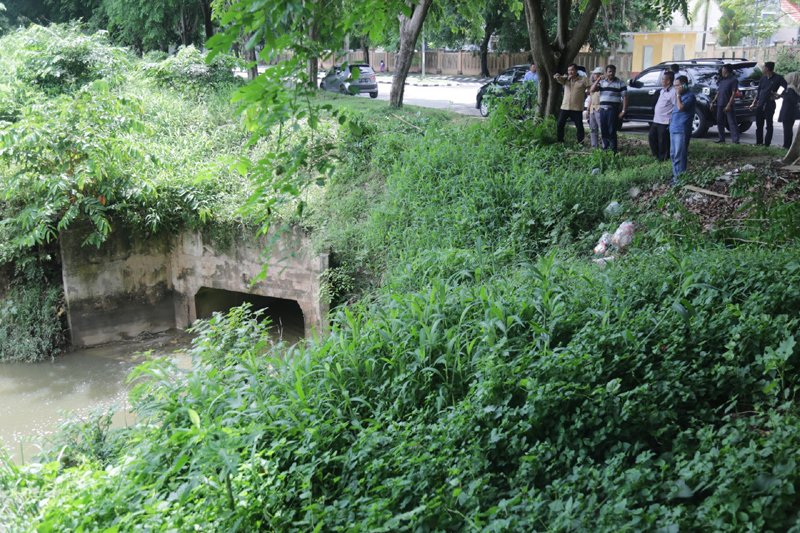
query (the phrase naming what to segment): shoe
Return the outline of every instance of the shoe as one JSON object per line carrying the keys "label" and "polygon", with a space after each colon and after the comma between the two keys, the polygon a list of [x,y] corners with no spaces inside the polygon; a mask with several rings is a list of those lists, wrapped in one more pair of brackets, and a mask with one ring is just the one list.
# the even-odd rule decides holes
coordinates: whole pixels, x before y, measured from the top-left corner
{"label": "shoe", "polygon": [[733,141],[732,145],[733,144],[737,145],[741,143],[738,141]]}
{"label": "shoe", "polygon": [[719,139],[713,142],[716,144],[724,144],[725,142],[725,140],[719,140]]}

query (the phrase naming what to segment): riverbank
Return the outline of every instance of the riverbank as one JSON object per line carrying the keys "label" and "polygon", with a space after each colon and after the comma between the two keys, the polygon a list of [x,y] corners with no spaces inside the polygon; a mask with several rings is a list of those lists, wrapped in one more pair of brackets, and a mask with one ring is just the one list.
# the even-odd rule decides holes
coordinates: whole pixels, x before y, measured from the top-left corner
{"label": "riverbank", "polygon": [[[280,354],[266,353],[263,329],[240,310],[205,326],[192,356],[197,365],[179,382],[168,363],[151,363],[136,372],[144,379],[131,400],[142,424],[106,435],[102,452],[42,473],[37,466],[0,470],[0,485],[17,488],[8,496],[22,512],[8,519],[63,528],[340,529],[533,529],[647,530],[668,526],[688,530],[731,528],[788,529],[796,518],[795,491],[800,474],[785,465],[800,461],[800,416],[793,399],[799,389],[796,310],[800,305],[796,178],[781,173],[757,147],[690,145],[690,170],[675,189],[668,186],[672,168],[653,159],[643,142],[623,138],[620,156],[553,143],[555,124],[516,120],[513,109],[478,122],[440,113],[389,110],[378,102],[324,95],[323,100],[352,111],[351,123],[337,132],[337,167],[324,186],[305,196],[305,209],[299,218],[318,244],[333,250],[329,285],[335,303],[330,334]],[[632,239],[592,254],[599,238],[632,221]]]}

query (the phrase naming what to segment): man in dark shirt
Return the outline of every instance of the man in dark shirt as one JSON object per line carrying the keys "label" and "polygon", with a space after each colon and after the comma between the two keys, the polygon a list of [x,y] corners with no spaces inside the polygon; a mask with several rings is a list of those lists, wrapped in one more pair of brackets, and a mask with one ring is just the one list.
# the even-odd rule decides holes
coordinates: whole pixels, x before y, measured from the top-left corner
{"label": "man in dark shirt", "polygon": [[[774,72],[775,62],[765,62],[763,71],[764,75],[759,81],[757,97],[751,105],[751,108],[755,107],[756,111],[756,145],[761,145],[770,146],[773,135],[773,118],[776,108],[776,101],[777,93],[780,87],[787,88],[787,81],[780,75]],[[766,137],[764,137],[764,127],[766,123]]]}
{"label": "man in dark shirt", "polygon": [[735,96],[738,89],[738,79],[733,74],[733,67],[729,64],[724,64],[721,70],[721,78],[718,83],[716,99],[716,116],[719,138],[716,143],[725,143],[725,131],[726,123],[731,134],[731,138],[734,144],[739,144],[739,133],[735,116],[734,103]]}

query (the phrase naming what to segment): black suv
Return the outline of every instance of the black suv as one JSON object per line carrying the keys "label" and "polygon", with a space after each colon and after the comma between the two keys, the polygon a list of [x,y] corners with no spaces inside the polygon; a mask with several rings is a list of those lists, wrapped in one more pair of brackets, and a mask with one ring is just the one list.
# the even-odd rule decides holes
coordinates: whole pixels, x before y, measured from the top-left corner
{"label": "black suv", "polygon": [[645,70],[629,82],[626,120],[641,121],[652,121],[656,102],[663,72],[673,64],[679,65],[679,75],[686,75],[689,80],[690,86],[697,98],[696,110],[692,125],[692,137],[703,137],[711,125],[716,125],[716,109],[711,103],[717,94],[717,82],[720,77],[720,68],[727,63],[731,64],[740,84],[734,104],[739,132],[748,130],[755,118],[755,110],[749,108],[757,94],[757,86],[762,74],[756,62],[731,58],[729,59],[703,59],[667,62],[661,63]]}

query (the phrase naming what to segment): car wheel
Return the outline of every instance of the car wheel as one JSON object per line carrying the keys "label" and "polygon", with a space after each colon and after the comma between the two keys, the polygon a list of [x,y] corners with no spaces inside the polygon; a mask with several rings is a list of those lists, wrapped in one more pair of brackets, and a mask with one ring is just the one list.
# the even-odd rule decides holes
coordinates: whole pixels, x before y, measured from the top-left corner
{"label": "car wheel", "polygon": [[325,82],[323,81],[324,82],[320,82],[320,89],[325,90]]}
{"label": "car wheel", "polygon": [[370,98],[375,99],[378,97],[378,92],[376,91],[369,93]]}
{"label": "car wheel", "polygon": [[700,111],[696,111],[693,118],[692,123],[692,129],[691,136],[697,138],[704,137],[706,134],[709,127],[708,122],[704,114]]}
{"label": "car wheel", "polygon": [[489,112],[489,106],[487,100],[484,98],[482,98],[479,107],[479,111],[481,116],[484,117],[488,116]]}
{"label": "car wheel", "polygon": [[346,87],[344,83],[339,86],[339,93],[343,95],[347,95],[348,93],[347,87]]}
{"label": "car wheel", "polygon": [[743,133],[750,129],[751,125],[752,127],[752,122],[750,121],[745,121],[738,123],[737,126],[739,133]]}

